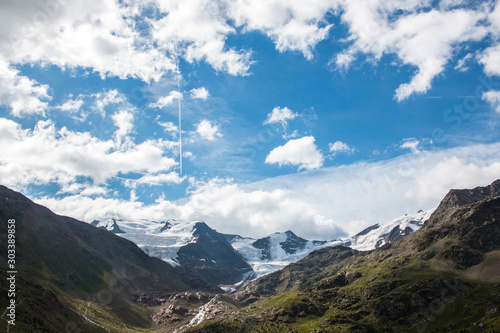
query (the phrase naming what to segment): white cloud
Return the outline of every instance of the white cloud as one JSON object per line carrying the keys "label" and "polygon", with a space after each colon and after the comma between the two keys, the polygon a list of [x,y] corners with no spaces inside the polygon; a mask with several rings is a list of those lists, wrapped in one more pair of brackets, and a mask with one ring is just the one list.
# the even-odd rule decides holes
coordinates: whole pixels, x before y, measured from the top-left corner
{"label": "white cloud", "polygon": [[[372,224],[388,221],[401,215],[435,207],[451,188],[469,188],[488,184],[500,177],[500,143],[485,145],[476,145],[439,151],[427,152],[423,151],[417,155],[411,154],[385,161],[369,163],[364,162],[336,167],[323,168],[315,172],[288,175],[269,179],[249,185],[244,189],[269,191],[276,189],[286,189],[292,198],[308,203],[320,214],[331,221],[351,235]],[[305,230],[306,228],[296,225],[295,230]]]}
{"label": "white cloud", "polygon": [[484,65],[484,70],[487,75],[500,75],[500,44],[498,44],[493,46],[486,49],[479,57],[479,62]]}
{"label": "white cloud", "polygon": [[5,61],[0,57],[0,104],[9,107],[13,115],[17,117],[22,117],[26,115],[31,115],[36,114],[41,115],[45,115],[45,111],[51,98],[48,93],[49,86],[43,85],[25,76],[20,75],[18,70],[13,68]]}
{"label": "white cloud", "polygon": [[[428,2],[414,1],[395,1],[344,1],[342,18],[349,26],[349,31],[352,44],[346,51],[337,56],[337,65],[341,68],[347,68],[350,62],[354,60],[357,53],[365,53],[376,61],[386,54],[396,54],[403,64],[415,66],[418,70],[409,83],[401,84],[396,91],[395,97],[398,101],[402,101],[414,94],[427,92],[430,88],[432,81],[436,76],[444,71],[445,66],[452,57],[457,46],[464,42],[481,40],[488,31],[479,23],[486,18],[485,13],[480,10],[455,9],[447,11],[439,11],[434,9],[427,11],[418,11],[430,4]],[[403,15],[393,16],[398,11]]]}
{"label": "white cloud", "polygon": [[317,0],[304,2],[300,1],[258,0],[225,0],[229,16],[234,19],[237,26],[241,26],[247,31],[255,30],[264,33],[274,41],[277,49],[282,52],[287,51],[297,51],[302,53],[308,60],[313,58],[313,49],[317,43],[327,38],[330,30],[333,25],[326,23],[325,17],[332,9],[332,1]]}
{"label": "white cloud", "polygon": [[89,183],[70,183],[68,184],[63,184],[57,194],[71,194],[73,195],[78,194],[84,196],[91,196],[95,195],[104,196],[108,194],[109,190],[102,186],[96,185]]}
{"label": "white cloud", "polygon": [[141,13],[141,2],[120,2],[112,0],[106,0],[98,2],[49,0],[45,1],[29,0],[23,0],[12,2],[3,2],[0,17],[0,39],[4,41],[0,54],[11,63],[49,63],[64,68],[88,68],[98,73],[103,77],[116,76],[121,78],[136,77],[145,81],[158,80],[165,73],[176,68],[175,62],[146,39],[136,28],[135,20]]}
{"label": "white cloud", "polygon": [[289,136],[288,131],[288,122],[297,118],[300,115],[297,113],[295,113],[287,107],[275,107],[272,112],[268,114],[266,119],[263,124],[265,125],[274,124],[281,124],[283,132],[282,138],[287,139],[293,138],[298,136],[298,130],[293,131]]}
{"label": "white cloud", "polygon": [[80,111],[81,107],[83,106],[84,102],[81,98],[73,99],[69,98],[71,99],[66,100],[63,104],[56,106],[57,109],[70,113],[75,113],[79,111]]}
{"label": "white cloud", "polygon": [[458,62],[454,69],[459,71],[464,72],[468,70],[468,67],[466,66],[467,62],[471,61],[473,57],[473,55],[472,53],[468,53],[468,54],[458,61]]}
{"label": "white cloud", "polygon": [[191,62],[204,60],[218,71],[223,71],[233,75],[246,75],[251,63],[251,52],[243,50],[228,49],[225,44],[227,36],[236,32],[234,28],[228,24],[224,11],[224,5],[217,1],[205,0],[186,0],[182,1],[157,1],[156,4],[161,14],[166,14],[161,19],[149,22],[152,26],[152,36],[161,49],[165,49],[174,54],[176,53]]}
{"label": "white cloud", "polygon": [[62,104],[58,105],[54,107],[55,110],[59,110],[68,114],[72,118],[82,122],[85,121],[88,115],[88,112],[85,112],[82,108],[84,104],[83,96],[79,96],[75,99],[71,94],[66,101]]}
{"label": "white cloud", "polygon": [[92,94],[92,96],[95,100],[94,105],[95,109],[100,112],[103,117],[106,115],[106,108],[110,105],[123,105],[128,106],[125,96],[116,89],[111,89],[106,91],[98,93]]}
{"label": "white cloud", "polygon": [[404,142],[400,145],[400,149],[410,149],[413,154],[417,154],[421,152],[420,151],[419,147],[421,143],[420,141],[414,138],[407,138],[409,139],[405,139]]}
{"label": "white cloud", "polygon": [[298,166],[300,171],[302,169],[308,170],[317,169],[323,165],[323,156],[314,143],[315,139],[313,136],[308,136],[288,141],[285,145],[274,148],[266,158],[265,162],[269,164],[289,165]]}
{"label": "white cloud", "polygon": [[205,119],[196,125],[196,132],[201,138],[206,140],[211,141],[215,140],[216,137],[222,137],[222,135],[219,131],[219,126],[218,126],[214,124],[210,121]]}
{"label": "white cloud", "polygon": [[329,145],[329,149],[330,153],[334,156],[338,153],[344,153],[351,154],[356,152],[357,151],[356,148],[352,147],[345,143],[340,141],[335,141],[337,142],[331,143]]}
{"label": "white cloud", "polygon": [[159,125],[163,127],[165,131],[171,133],[175,133],[178,131],[178,127],[172,122],[158,122]]}
{"label": "white cloud", "polygon": [[[477,57],[484,64],[486,74],[500,74],[498,37],[500,33],[500,4],[491,11],[492,3],[470,6],[459,0],[440,1],[438,10],[427,0],[362,0],[358,1],[336,0],[291,1],[273,0],[241,0],[127,1],[105,0],[100,2],[47,0],[2,1],[0,16],[0,40],[3,46],[0,50],[0,67],[5,77],[0,78],[0,85],[5,95],[2,101],[11,107],[13,114],[42,114],[48,100],[47,87],[27,77],[19,76],[13,66],[22,65],[53,65],[62,68],[81,68],[99,73],[103,77],[115,76],[123,79],[133,77],[147,82],[158,81],[166,74],[174,74],[177,70],[177,61],[182,58],[191,63],[205,61],[216,70],[234,75],[247,75],[252,64],[252,50],[231,48],[226,41],[232,35],[253,31],[261,32],[273,40],[278,51],[300,52],[308,59],[313,58],[315,46],[328,38],[332,29],[331,15],[339,15],[348,28],[347,48],[334,56],[338,67],[346,70],[359,54],[367,55],[369,60],[378,61],[383,55],[394,54],[402,64],[415,67],[416,71],[410,82],[401,84],[394,95],[397,100],[402,101],[415,94],[427,92],[436,76],[443,72],[447,64],[466,42],[481,40],[490,33],[494,42]],[[205,92],[200,90],[192,98],[205,98]],[[171,101],[167,98],[156,107],[168,105]]]}
{"label": "white cloud", "polygon": [[483,92],[482,99],[484,100],[491,104],[492,108],[498,113],[500,113],[500,91],[489,91],[484,93]]}
{"label": "white cloud", "polygon": [[298,114],[293,112],[287,107],[282,108],[280,107],[275,107],[272,111],[272,112],[268,114],[266,120],[264,121],[264,125],[269,124],[275,123],[279,123],[286,127],[289,120],[291,120],[295,119],[298,115]]}
{"label": "white cloud", "polygon": [[203,220],[220,232],[240,234],[246,236],[260,237],[278,231],[292,230],[301,236],[311,239],[331,239],[354,234],[368,226],[390,220],[405,214],[435,207],[451,188],[470,188],[481,185],[487,185],[500,176],[500,144],[488,144],[422,153],[418,155],[410,154],[386,161],[360,163],[326,168],[314,172],[286,175],[246,185],[241,185],[215,179],[203,184],[199,184],[187,200],[173,202],[160,198],[153,204],[148,205],[135,201],[99,198],[89,198],[78,195],[65,197],[61,199],[45,198],[36,201],[46,205],[57,213],[73,216],[88,221],[112,216],[138,220],[144,218],[160,220],[174,218],[192,221]]}
{"label": "white cloud", "polygon": [[131,194],[131,200],[124,200],[100,197],[93,198],[81,195],[73,195],[59,199],[48,197],[41,198],[35,201],[50,208],[55,212],[59,214],[65,214],[89,222],[95,219],[100,219],[112,217],[134,220],[147,219],[161,221],[171,216],[179,216],[180,213],[177,206],[170,202],[162,199],[157,200],[155,204],[145,205],[141,202],[132,199],[137,199]]}
{"label": "white cloud", "polygon": [[183,182],[187,177],[180,177],[177,172],[168,172],[170,173],[153,174],[149,174],[142,177],[134,181],[131,181],[131,183],[140,184],[152,185],[171,184],[179,184]]}
{"label": "white cloud", "polygon": [[[7,186],[22,186],[30,184],[44,184],[55,183],[64,188],[68,188],[74,183],[79,183],[81,178],[89,180],[94,184],[104,184],[111,179],[121,174],[136,173],[143,176],[154,175],[163,172],[170,172],[177,164],[174,159],[165,155],[177,146],[176,142],[160,140],[148,140],[138,144],[130,142],[126,147],[120,146],[115,142],[110,140],[101,140],[85,132],[79,132],[71,131],[64,127],[57,129],[52,121],[39,121],[33,129],[23,129],[18,123],[0,117],[0,144],[2,151],[0,158],[0,181]],[[127,126],[121,128],[122,134],[130,130]]]}
{"label": "white cloud", "polygon": [[163,108],[170,105],[175,101],[179,99],[181,99],[182,101],[183,95],[178,91],[171,91],[167,96],[161,97],[158,101],[154,103],[150,103],[149,106],[151,108]]}
{"label": "white cloud", "polygon": [[118,129],[114,133],[118,146],[122,146],[121,145],[126,137],[133,132],[134,127],[133,123],[134,117],[134,113],[127,111],[124,110],[117,112],[111,116],[112,119]]}
{"label": "white cloud", "polygon": [[209,97],[209,93],[207,89],[204,87],[199,88],[193,89],[189,92],[191,92],[191,97],[194,99],[200,99],[205,100]]}

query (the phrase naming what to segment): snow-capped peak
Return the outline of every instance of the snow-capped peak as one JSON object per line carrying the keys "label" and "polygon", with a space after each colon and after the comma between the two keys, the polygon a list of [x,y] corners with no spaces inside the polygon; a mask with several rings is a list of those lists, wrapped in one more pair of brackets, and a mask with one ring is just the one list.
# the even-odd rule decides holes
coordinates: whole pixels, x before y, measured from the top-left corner
{"label": "snow-capped peak", "polygon": [[364,251],[371,250],[383,246],[384,244],[393,242],[419,229],[435,210],[435,208],[425,211],[421,210],[414,214],[407,214],[384,224],[376,224],[369,227],[357,234],[351,237],[348,241],[350,241],[350,247],[357,250]]}
{"label": "snow-capped peak", "polygon": [[96,220],[92,221],[90,224],[98,228],[106,230],[116,234],[120,233],[124,233],[123,232],[118,225],[116,220],[114,219],[107,219],[106,221],[102,221]]}
{"label": "snow-capped peak", "polygon": [[314,250],[322,247],[338,245],[343,241],[327,242],[321,242],[309,241],[297,236],[291,231],[273,233],[266,237],[258,239],[250,238],[245,238],[237,236],[231,236],[230,240],[231,244],[244,258],[252,267],[255,272],[257,277],[267,274],[280,269],[291,263],[301,259]]}
{"label": "snow-capped peak", "polygon": [[[300,260],[314,250],[330,246],[342,245],[351,247],[357,250],[372,250],[388,243],[393,242],[419,229],[430,216],[435,209],[420,211],[414,214],[408,214],[388,222],[375,224],[347,239],[328,241],[310,241],[297,236],[291,231],[273,233],[269,236],[258,239],[236,235],[223,235],[212,229],[203,222],[189,222],[170,220],[159,222],[146,220],[132,221],[109,219],[103,222],[95,221],[90,224],[113,232],[135,243],[148,254],[161,259],[175,266],[184,265],[199,266],[208,269],[220,270],[218,257],[208,250],[216,244],[232,259],[224,264],[226,268],[237,263],[241,266],[241,276],[258,277],[280,269],[293,262]],[[252,267],[253,273],[244,267],[241,262],[241,257]]]}

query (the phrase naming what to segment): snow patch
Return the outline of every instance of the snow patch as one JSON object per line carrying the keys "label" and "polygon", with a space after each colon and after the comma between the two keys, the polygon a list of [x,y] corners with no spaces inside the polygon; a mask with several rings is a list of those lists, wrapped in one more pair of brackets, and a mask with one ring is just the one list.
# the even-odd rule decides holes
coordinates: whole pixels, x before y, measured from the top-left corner
{"label": "snow patch", "polygon": [[406,228],[410,228],[414,232],[419,229],[435,210],[436,208],[425,211],[420,211],[414,214],[407,214],[391,221],[385,224],[381,224],[376,228],[373,226],[366,229],[373,229],[366,233],[361,232],[361,233],[346,240],[351,242],[351,248],[361,251],[367,251],[372,250],[385,244],[384,236],[389,234],[395,228],[399,227],[400,233],[403,233]]}

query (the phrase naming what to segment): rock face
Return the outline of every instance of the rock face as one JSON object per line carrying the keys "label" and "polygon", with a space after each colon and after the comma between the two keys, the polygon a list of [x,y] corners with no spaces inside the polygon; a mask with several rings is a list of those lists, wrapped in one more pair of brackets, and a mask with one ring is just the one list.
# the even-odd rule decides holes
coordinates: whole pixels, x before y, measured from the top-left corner
{"label": "rock face", "polygon": [[490,185],[482,187],[477,187],[473,189],[453,189],[449,191],[436,210],[433,215],[434,219],[428,222],[431,224],[444,219],[448,215],[457,208],[481,201],[487,199],[489,199],[500,196],[500,180],[496,180]]}
{"label": "rock face", "polygon": [[[287,254],[294,254],[303,250],[308,242],[308,241],[302,238],[295,235],[292,231],[289,230],[282,234],[285,236],[277,240],[281,249]],[[251,245],[255,248],[261,250],[261,260],[270,260],[277,259],[275,254],[273,256],[273,249],[276,245],[276,239],[275,235],[280,236],[280,232],[257,240]]]}
{"label": "rock face", "polygon": [[[425,332],[444,331],[463,332],[488,331],[495,332],[500,330],[500,205],[499,180],[490,185],[469,190],[452,190],[443,200],[438,208],[420,229],[394,243],[385,245],[375,250],[359,252],[343,246],[331,247],[314,251],[303,259],[281,270],[252,281],[232,295],[234,302],[238,302],[243,309],[230,315],[224,315],[222,319],[203,324],[192,332],[229,331],[247,332],[264,331],[286,331],[306,327],[308,331],[325,332]],[[380,230],[376,226],[357,236],[361,237]],[[390,229],[392,233],[401,234],[404,229]],[[259,310],[258,318],[253,314]]]}
{"label": "rock face", "polygon": [[181,247],[178,252],[178,260],[181,266],[190,272],[194,273],[206,282],[213,285],[226,284],[233,284],[239,282],[247,274],[252,272],[251,266],[244,260],[240,254],[236,252],[224,236],[209,227],[203,222],[197,222],[193,230],[194,241]]}

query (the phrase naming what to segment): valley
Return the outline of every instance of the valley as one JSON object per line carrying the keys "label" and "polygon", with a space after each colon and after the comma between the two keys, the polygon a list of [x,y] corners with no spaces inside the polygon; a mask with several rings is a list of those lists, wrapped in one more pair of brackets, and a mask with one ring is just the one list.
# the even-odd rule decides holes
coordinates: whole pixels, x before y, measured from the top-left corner
{"label": "valley", "polygon": [[[372,226],[347,239],[324,241],[308,241],[288,231],[257,239],[219,233],[203,222],[106,220],[87,223],[56,215],[18,193],[4,187],[0,188],[0,212],[2,235],[7,235],[7,220],[15,218],[18,238],[18,298],[16,326],[9,326],[9,332],[38,331],[51,332],[365,332],[499,331],[500,325],[500,180],[490,185],[469,190],[451,190],[436,210],[423,211]],[[2,271],[2,288],[7,288],[6,271]],[[0,306],[7,307],[8,298],[3,294]],[[6,246],[7,236],[2,236],[0,246]],[[2,255],[3,266],[7,258]]]}

